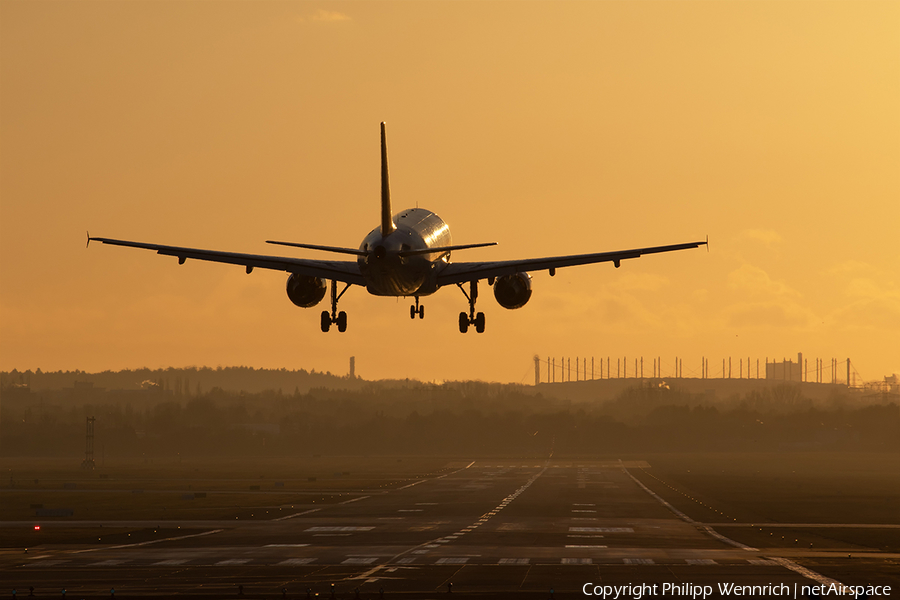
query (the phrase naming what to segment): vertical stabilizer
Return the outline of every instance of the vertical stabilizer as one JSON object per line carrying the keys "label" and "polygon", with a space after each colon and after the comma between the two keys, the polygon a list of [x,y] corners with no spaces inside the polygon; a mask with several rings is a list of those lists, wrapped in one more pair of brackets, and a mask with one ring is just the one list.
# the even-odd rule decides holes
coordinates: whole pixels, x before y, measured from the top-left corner
{"label": "vertical stabilizer", "polygon": [[388,171],[387,150],[385,128],[385,124],[383,121],[381,124],[381,232],[383,237],[386,237],[396,229],[392,219]]}

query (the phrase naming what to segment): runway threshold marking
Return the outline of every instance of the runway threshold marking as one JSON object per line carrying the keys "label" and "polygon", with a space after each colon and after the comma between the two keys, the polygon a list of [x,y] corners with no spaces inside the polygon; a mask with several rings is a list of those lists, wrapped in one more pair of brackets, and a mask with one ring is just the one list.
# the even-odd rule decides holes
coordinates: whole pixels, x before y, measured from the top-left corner
{"label": "runway threshold marking", "polygon": [[[697,527],[713,537],[725,543],[745,550],[758,552],[759,550],[738,542],[716,532],[712,527],[696,521],[667,502],[632,475],[620,460],[621,469],[626,474],[640,487],[684,521]],[[785,558],[779,557],[768,557],[768,560],[811,580],[823,585],[836,585],[843,589],[849,589],[846,585],[838,581],[811,570]],[[751,564],[756,564],[751,560]]]}
{"label": "runway threshold marking", "polygon": [[300,566],[307,565],[317,560],[316,558],[293,558],[291,559],[287,559],[280,562],[276,563],[276,566]]}
{"label": "runway threshold marking", "polygon": [[191,559],[169,559],[160,561],[153,563],[153,566],[174,566],[181,565],[185,563]]}
{"label": "runway threshold marking", "polygon": [[315,526],[306,529],[305,532],[320,532],[324,533],[345,532],[364,532],[374,530],[375,526]]}
{"label": "runway threshold marking", "polygon": [[215,566],[235,566],[242,565],[248,563],[252,559],[227,559],[215,563]]}
{"label": "runway threshold marking", "polygon": [[464,557],[449,557],[445,558],[441,558],[436,561],[435,564],[441,564],[439,565],[448,564],[466,564],[469,559]]}
{"label": "runway threshold marking", "polygon": [[341,564],[346,565],[369,565],[378,559],[375,557],[352,557],[344,560]]}
{"label": "runway threshold marking", "polygon": [[105,546],[75,551],[71,551],[72,554],[77,554],[102,550],[122,549],[123,548],[143,546],[168,541],[179,540],[198,537],[215,534],[224,531],[224,529],[213,530],[189,535],[172,537],[130,544],[111,546]]}

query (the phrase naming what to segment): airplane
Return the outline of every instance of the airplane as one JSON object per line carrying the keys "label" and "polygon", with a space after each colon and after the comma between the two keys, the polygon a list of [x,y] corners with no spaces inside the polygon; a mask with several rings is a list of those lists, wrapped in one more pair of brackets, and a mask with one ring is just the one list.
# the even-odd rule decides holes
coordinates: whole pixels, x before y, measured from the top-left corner
{"label": "airplane", "polygon": [[[485,331],[484,312],[476,312],[479,280],[487,280],[499,305],[507,309],[522,308],[532,297],[531,272],[547,270],[552,277],[558,268],[611,261],[617,269],[622,261],[646,255],[708,246],[708,240],[664,246],[587,254],[485,262],[450,262],[451,251],[497,245],[493,242],[452,245],[449,225],[432,212],[419,208],[407,209],[392,215],[390,195],[385,124],[381,122],[381,223],[364,238],[358,249],[291,242],[266,240],[270,244],[356,256],[355,260],[322,260],[206,250],[88,236],[87,244],[93,241],[114,245],[154,250],[161,255],[177,257],[180,266],[188,259],[242,265],[248,275],[256,268],[288,272],[287,295],[292,303],[303,308],[314,307],[325,298],[329,280],[331,309],[321,312],[321,330],[327,333],[334,324],[340,333],[347,330],[347,313],[337,310],[339,301],[350,286],[361,286],[374,296],[414,297],[416,303],[410,306],[410,318],[424,319],[425,308],[419,298],[433,294],[443,287],[457,285],[468,301],[468,311],[459,312],[458,324],[460,333],[466,333],[472,325],[478,334]],[[339,282],[345,286],[337,291]]]}

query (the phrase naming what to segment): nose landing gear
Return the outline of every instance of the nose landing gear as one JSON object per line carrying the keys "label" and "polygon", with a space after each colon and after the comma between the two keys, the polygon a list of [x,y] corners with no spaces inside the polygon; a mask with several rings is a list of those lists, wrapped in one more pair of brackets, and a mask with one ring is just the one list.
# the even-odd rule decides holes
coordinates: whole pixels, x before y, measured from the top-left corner
{"label": "nose landing gear", "polygon": [[474,325],[475,329],[477,333],[483,333],[485,329],[485,317],[483,312],[475,313],[475,303],[477,299],[477,279],[468,283],[470,287],[468,294],[461,283],[457,284],[469,302],[469,312],[460,312],[459,317],[459,329],[461,333],[466,333],[470,325]]}
{"label": "nose landing gear", "polygon": [[424,305],[420,305],[419,296],[415,296],[415,305],[412,305],[410,309],[410,319],[415,319],[417,315],[419,319],[423,319],[425,314]]}
{"label": "nose landing gear", "polygon": [[337,325],[338,331],[342,333],[346,331],[347,327],[347,314],[343,311],[337,312],[337,305],[338,301],[350,286],[348,282],[340,293],[337,293],[337,280],[331,280],[331,311],[322,311],[321,316],[321,331],[328,332],[332,324]]}

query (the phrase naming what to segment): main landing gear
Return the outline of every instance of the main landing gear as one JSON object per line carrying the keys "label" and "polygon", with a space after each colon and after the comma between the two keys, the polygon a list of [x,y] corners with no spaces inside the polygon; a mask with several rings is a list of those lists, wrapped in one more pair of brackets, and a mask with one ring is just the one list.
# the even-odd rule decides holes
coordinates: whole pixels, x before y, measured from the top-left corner
{"label": "main landing gear", "polygon": [[415,296],[415,305],[412,305],[410,309],[410,319],[415,319],[417,315],[419,319],[423,319],[425,314],[424,305],[420,305],[419,296]]}
{"label": "main landing gear", "polygon": [[474,325],[475,329],[477,333],[483,333],[485,329],[485,315],[481,312],[475,313],[475,303],[477,299],[477,280],[469,282],[469,291],[467,294],[461,282],[457,284],[469,302],[469,312],[460,312],[459,317],[459,329],[461,333],[466,333],[470,325]]}
{"label": "main landing gear", "polygon": [[347,314],[343,311],[337,312],[337,305],[338,301],[350,286],[348,282],[339,295],[337,292],[337,280],[331,280],[331,311],[322,311],[321,316],[321,328],[323,332],[328,332],[332,324],[336,324],[339,332],[345,332],[347,327]]}

